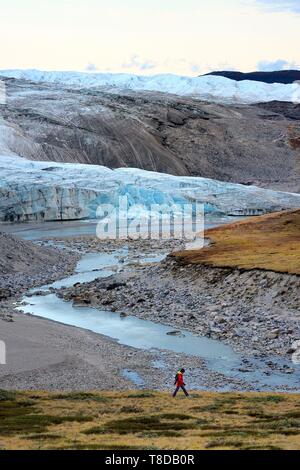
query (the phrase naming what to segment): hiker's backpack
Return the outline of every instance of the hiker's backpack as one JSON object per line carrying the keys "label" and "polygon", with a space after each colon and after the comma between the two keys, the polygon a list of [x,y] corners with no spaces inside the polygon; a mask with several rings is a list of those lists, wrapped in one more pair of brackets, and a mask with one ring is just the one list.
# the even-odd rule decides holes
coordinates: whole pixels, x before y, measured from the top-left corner
{"label": "hiker's backpack", "polygon": [[175,378],[174,385],[176,385],[178,381],[178,373],[176,373]]}

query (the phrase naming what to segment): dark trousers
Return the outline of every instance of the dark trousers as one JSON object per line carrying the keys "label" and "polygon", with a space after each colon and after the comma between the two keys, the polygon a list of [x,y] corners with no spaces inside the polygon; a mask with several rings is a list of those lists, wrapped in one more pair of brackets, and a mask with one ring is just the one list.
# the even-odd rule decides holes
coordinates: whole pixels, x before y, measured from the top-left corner
{"label": "dark trousers", "polygon": [[189,395],[184,386],[184,385],[180,386],[177,386],[173,394],[173,397],[175,397],[180,388],[181,388],[186,396],[188,396]]}

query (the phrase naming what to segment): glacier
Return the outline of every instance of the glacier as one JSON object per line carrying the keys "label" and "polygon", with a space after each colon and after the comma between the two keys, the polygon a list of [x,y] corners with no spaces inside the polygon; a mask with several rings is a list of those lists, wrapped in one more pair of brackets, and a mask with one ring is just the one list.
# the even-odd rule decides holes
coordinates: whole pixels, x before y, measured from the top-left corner
{"label": "glacier", "polygon": [[130,207],[140,204],[149,210],[153,204],[172,206],[176,204],[195,203],[204,204],[205,212],[226,215],[255,215],[292,208],[300,208],[300,195],[269,190],[256,187],[230,183],[199,177],[182,177],[131,168],[110,169],[102,166],[82,164],[32,161],[13,155],[1,155],[0,160],[0,222],[19,222],[84,219],[97,217],[97,208],[103,204],[117,205],[120,196],[126,196]]}
{"label": "glacier", "polygon": [[43,71],[30,69],[28,70],[0,70],[0,76],[28,80],[35,82],[44,82],[82,88],[100,88],[112,91],[116,90],[151,91],[169,93],[184,96],[191,96],[195,98],[219,102],[240,103],[247,103],[266,102],[275,100],[300,103],[300,84],[296,82],[292,84],[281,84],[275,83],[271,84],[246,80],[240,82],[219,76],[209,76],[191,77],[166,74],[143,76],[121,73],[97,73],[75,72]]}

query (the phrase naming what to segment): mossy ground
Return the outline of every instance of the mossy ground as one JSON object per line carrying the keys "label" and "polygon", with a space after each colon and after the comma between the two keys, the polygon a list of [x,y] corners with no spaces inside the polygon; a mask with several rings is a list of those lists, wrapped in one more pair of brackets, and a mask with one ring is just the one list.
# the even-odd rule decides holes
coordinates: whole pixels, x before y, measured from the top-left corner
{"label": "mossy ground", "polygon": [[0,449],[157,449],[300,449],[300,396],[291,394],[241,393],[222,393],[194,392],[188,399],[181,395],[173,399],[166,392],[99,392],[83,393],[9,392],[0,391]]}
{"label": "mossy ground", "polygon": [[211,240],[212,244],[200,250],[192,250],[175,253],[174,256],[186,263],[201,264],[218,267],[238,268],[247,270],[256,269],[269,270],[278,272],[296,274],[300,275],[300,210],[292,210],[255,217],[248,220],[211,229],[205,232],[205,236]]}

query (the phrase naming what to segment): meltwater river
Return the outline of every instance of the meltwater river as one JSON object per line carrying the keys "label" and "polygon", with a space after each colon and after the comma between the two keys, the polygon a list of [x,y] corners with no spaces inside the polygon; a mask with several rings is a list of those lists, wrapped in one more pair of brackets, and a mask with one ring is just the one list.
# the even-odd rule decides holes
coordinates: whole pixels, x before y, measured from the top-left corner
{"label": "meltwater river", "polygon": [[[181,335],[169,335],[173,327],[131,316],[124,317],[115,312],[84,306],[76,306],[71,302],[67,302],[56,296],[54,292],[48,290],[52,288],[70,287],[78,282],[88,282],[100,277],[107,277],[121,269],[131,269],[126,241],[124,247],[111,253],[88,253],[83,255],[78,263],[74,274],[56,282],[37,288],[45,291],[45,295],[35,295],[34,290],[24,296],[22,305],[18,308],[25,313],[34,315],[65,324],[87,329],[109,337],[118,341],[122,344],[145,350],[165,350],[200,357],[211,371],[218,372],[235,379],[239,379],[251,385],[254,390],[289,390],[300,391],[300,367],[293,365],[295,372],[291,374],[277,371],[267,372],[265,363],[271,360],[278,365],[292,367],[290,362],[280,358],[267,357],[263,358],[247,357],[247,371],[245,371],[245,358],[236,353],[230,346],[220,341],[195,335],[188,331],[181,330]],[[150,254],[140,254],[139,263],[159,262],[167,255],[158,252]],[[77,227],[73,228],[67,225],[59,227],[59,236],[70,236],[78,234]],[[31,229],[25,229],[27,239],[35,239],[40,237],[40,230]],[[43,231],[44,236],[51,234],[58,229],[54,228],[47,232]],[[22,235],[22,230],[18,230],[18,235]]]}

